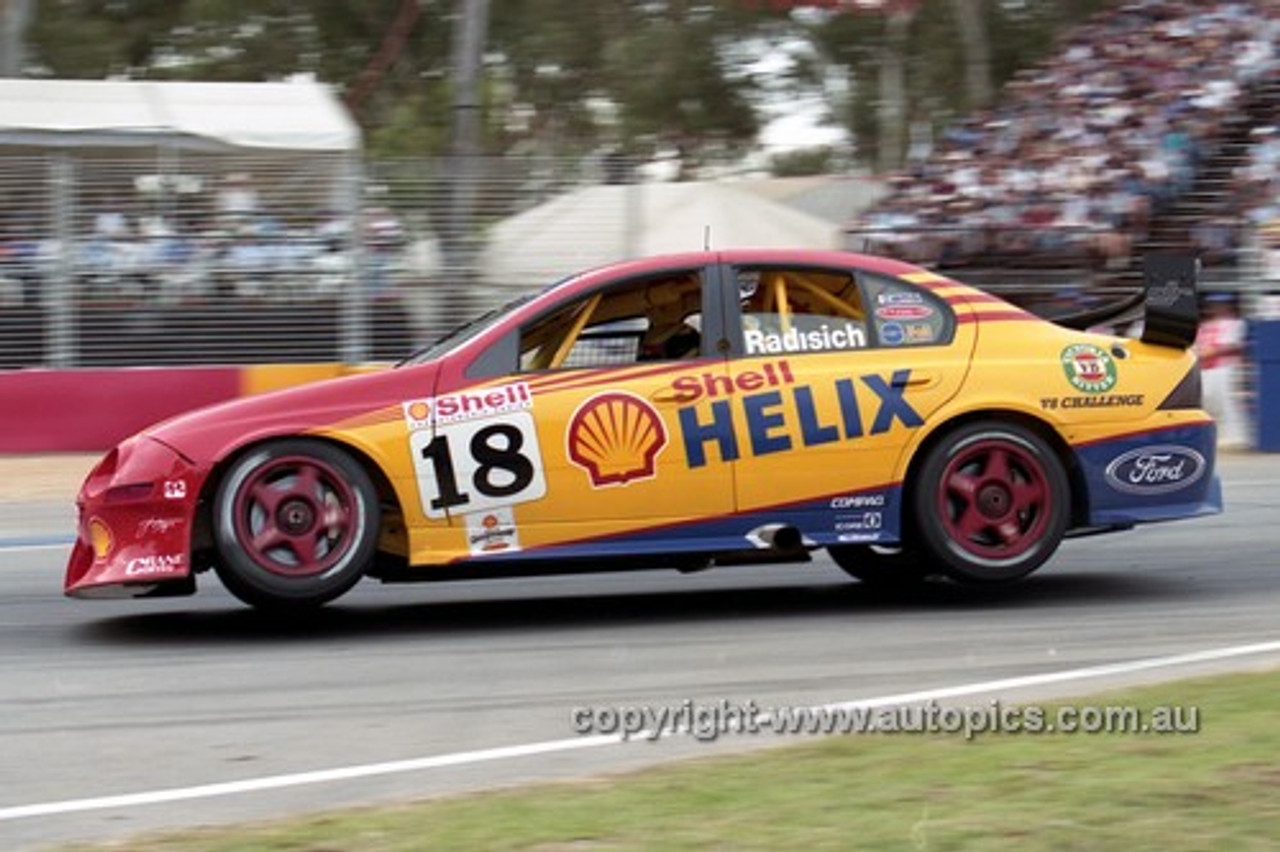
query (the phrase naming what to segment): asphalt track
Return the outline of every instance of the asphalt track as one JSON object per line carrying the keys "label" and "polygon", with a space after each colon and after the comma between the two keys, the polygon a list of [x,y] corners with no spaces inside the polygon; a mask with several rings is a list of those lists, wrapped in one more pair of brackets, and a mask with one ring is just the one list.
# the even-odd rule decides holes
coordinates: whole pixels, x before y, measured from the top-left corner
{"label": "asphalt track", "polygon": [[1014,588],[976,591],[943,584],[905,598],[877,595],[844,577],[825,557],[810,564],[727,568],[686,577],[670,572],[389,587],[367,584],[315,617],[286,623],[243,608],[209,580],[193,599],[81,602],[63,599],[59,586],[71,528],[66,505],[52,501],[0,507],[0,848],[15,852],[76,840],[107,841],[154,829],[267,818],[345,805],[405,800],[542,778],[577,777],[777,741],[727,736],[714,745],[679,736],[652,743],[576,736],[569,714],[574,707],[734,702],[802,706],[933,693],[956,704],[1086,693],[1125,683],[1224,669],[1280,666],[1280,456],[1234,455],[1220,461],[1229,511],[1223,516],[1068,542],[1043,571]]}

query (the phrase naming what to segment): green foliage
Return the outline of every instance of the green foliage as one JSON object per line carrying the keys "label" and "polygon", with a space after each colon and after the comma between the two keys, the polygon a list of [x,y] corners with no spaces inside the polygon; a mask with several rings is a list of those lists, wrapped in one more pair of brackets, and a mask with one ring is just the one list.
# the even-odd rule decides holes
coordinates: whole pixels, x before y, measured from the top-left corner
{"label": "green foliage", "polygon": [[[965,87],[965,52],[953,4],[939,0],[920,4],[910,24],[904,49],[907,69],[905,115],[911,121],[924,120],[939,128],[980,106],[971,102]],[[1115,4],[1115,0],[1025,0],[1021,2],[985,1],[980,6],[991,54],[991,79],[997,90],[1019,70],[1035,64],[1051,52],[1058,34],[1098,11]],[[877,80],[886,43],[886,19],[878,15],[834,15],[811,28],[810,35],[834,63],[848,68],[856,92],[849,123],[864,153],[874,151],[879,134]]]}
{"label": "green foliage", "polygon": [[532,115],[528,132],[538,150],[556,152],[589,150],[603,143],[632,154],[647,154],[664,145],[679,145],[695,160],[702,150],[741,147],[751,142],[758,129],[758,119],[748,100],[752,81],[725,64],[718,52],[723,40],[751,32],[760,18],[741,11],[739,5],[729,0],[700,5],[647,3],[634,0],[602,0],[588,4],[567,0],[495,0],[490,45],[500,53],[513,81],[513,101]]}
{"label": "green foliage", "polygon": [[773,175],[779,177],[794,177],[826,174],[832,171],[832,166],[836,156],[834,151],[828,146],[800,149],[774,155],[770,160],[770,170]]}
{"label": "green foliage", "polygon": [[733,149],[752,140],[760,126],[747,98],[750,80],[730,78],[719,65],[713,46],[717,36],[717,23],[711,18],[650,18],[617,45],[611,56],[606,76],[615,81],[613,92],[622,106],[622,131],[625,148],[637,152],[662,144],[676,145],[687,157],[697,158],[701,147]]}
{"label": "green foliage", "polygon": [[[491,0],[486,76],[485,148],[490,153],[577,154],[605,147],[642,157],[662,148],[680,148],[688,165],[738,154],[753,142],[761,123],[759,90],[749,65],[786,38],[811,38],[818,56],[791,71],[797,80],[815,80],[832,68],[846,69],[854,83],[851,108],[839,109],[867,151],[875,150],[877,75],[885,43],[885,19],[882,15],[827,12],[791,13],[791,5],[759,0],[593,0]],[[304,72],[348,91],[369,67],[406,0],[111,0],[41,0],[27,37],[30,58],[50,76],[70,78],[125,76],[135,79],[276,80]],[[373,155],[402,156],[444,153],[449,135],[450,44],[458,0],[420,0],[420,16],[397,55],[354,109]],[[907,117],[944,123],[969,107],[964,89],[964,55],[952,2],[922,2],[906,37]],[[984,0],[992,72],[997,84],[1044,53],[1059,29],[1106,5],[1109,0]]]}
{"label": "green foliage", "polygon": [[396,158],[422,157],[425,152],[442,152],[447,149],[448,131],[439,121],[434,121],[431,117],[448,113],[448,104],[443,84],[420,86],[420,91],[406,95],[389,105],[383,120],[379,125],[368,130],[365,141],[368,149],[378,152],[379,157]]}

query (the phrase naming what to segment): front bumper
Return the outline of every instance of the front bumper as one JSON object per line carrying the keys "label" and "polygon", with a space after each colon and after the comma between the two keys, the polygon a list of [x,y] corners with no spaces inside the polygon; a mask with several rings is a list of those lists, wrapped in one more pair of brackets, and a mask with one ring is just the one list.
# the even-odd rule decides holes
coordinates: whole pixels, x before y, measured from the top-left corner
{"label": "front bumper", "polygon": [[150,437],[134,436],[110,451],[87,476],[78,496],[78,536],[66,569],[64,593],[76,598],[109,598],[182,595],[195,592],[190,543],[197,501],[206,473],[168,446]]}

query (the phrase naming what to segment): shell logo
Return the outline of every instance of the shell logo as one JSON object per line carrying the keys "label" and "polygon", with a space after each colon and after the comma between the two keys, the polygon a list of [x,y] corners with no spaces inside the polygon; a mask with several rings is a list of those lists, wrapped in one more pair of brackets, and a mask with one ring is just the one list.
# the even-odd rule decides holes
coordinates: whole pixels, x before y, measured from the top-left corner
{"label": "shell logo", "polygon": [[403,410],[406,421],[410,430],[425,429],[431,425],[430,418],[432,410],[431,403],[423,399],[403,403]]}
{"label": "shell logo", "polygon": [[651,478],[656,475],[656,458],[668,441],[667,429],[657,411],[645,400],[633,394],[620,391],[608,391],[589,398],[580,405],[570,420],[567,433],[567,450],[569,459],[586,471],[594,487],[624,485],[632,481]]}
{"label": "shell logo", "polygon": [[96,561],[104,560],[109,556],[114,546],[114,537],[111,530],[105,522],[95,516],[88,521],[88,529],[90,542]]}

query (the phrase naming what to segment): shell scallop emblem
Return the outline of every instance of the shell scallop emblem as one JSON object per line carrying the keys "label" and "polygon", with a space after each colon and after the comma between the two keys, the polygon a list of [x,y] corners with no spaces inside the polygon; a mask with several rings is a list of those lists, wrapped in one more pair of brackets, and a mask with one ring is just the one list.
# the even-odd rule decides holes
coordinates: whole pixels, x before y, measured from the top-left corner
{"label": "shell scallop emblem", "polygon": [[656,458],[668,441],[667,429],[656,410],[645,400],[633,394],[619,391],[609,391],[592,396],[580,405],[570,420],[567,433],[567,450],[569,458],[588,473],[593,486],[625,485],[631,481],[652,478],[656,473]]}
{"label": "shell scallop emblem", "polygon": [[416,400],[402,403],[403,411],[406,422],[410,431],[431,427],[431,416],[432,408],[430,402],[423,400]]}

